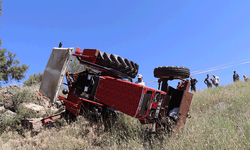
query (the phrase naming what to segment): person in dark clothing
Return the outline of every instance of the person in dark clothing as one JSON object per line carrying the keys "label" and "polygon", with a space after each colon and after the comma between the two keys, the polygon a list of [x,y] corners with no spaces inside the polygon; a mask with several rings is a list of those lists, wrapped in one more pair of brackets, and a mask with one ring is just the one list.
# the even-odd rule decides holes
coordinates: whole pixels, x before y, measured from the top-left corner
{"label": "person in dark clothing", "polygon": [[196,83],[199,81],[197,79],[193,79],[193,77],[190,77],[191,81],[190,79],[191,85],[191,91],[197,92],[196,91]]}
{"label": "person in dark clothing", "polygon": [[235,70],[234,72],[233,79],[234,83],[235,81],[239,81],[239,76],[236,72]]}
{"label": "person in dark clothing", "polygon": [[207,77],[204,81],[204,82],[207,86],[208,88],[212,88],[212,80],[209,76],[209,74],[207,74]]}

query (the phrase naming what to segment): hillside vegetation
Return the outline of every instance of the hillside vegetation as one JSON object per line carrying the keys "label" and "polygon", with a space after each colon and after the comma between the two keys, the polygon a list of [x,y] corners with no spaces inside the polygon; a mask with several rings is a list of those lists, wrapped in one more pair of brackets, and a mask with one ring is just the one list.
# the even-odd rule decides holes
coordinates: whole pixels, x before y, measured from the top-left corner
{"label": "hillside vegetation", "polygon": [[190,110],[191,118],[187,120],[186,124],[181,135],[176,139],[174,139],[165,133],[156,135],[151,132],[151,125],[142,125],[135,119],[123,114],[119,115],[118,120],[109,131],[104,131],[103,124],[89,121],[82,117],[79,117],[77,121],[69,125],[63,119],[59,119],[56,127],[43,129],[39,132],[34,132],[26,129],[22,135],[16,130],[10,130],[6,131],[0,135],[0,148],[3,149],[83,149],[155,149],[181,149],[185,150],[190,149],[250,149],[250,82],[245,83],[241,82],[237,82],[224,87],[222,86],[216,88],[208,89],[194,93],[194,95]]}

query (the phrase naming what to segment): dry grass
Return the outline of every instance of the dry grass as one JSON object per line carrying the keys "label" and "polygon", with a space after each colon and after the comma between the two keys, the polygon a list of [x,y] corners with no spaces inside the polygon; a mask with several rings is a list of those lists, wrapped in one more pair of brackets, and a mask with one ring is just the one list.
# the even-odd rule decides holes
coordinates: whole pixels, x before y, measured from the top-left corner
{"label": "dry grass", "polygon": [[194,96],[190,111],[192,117],[188,119],[182,134],[178,139],[169,138],[166,134],[158,135],[151,135],[147,126],[143,126],[135,119],[121,114],[118,121],[108,132],[104,132],[104,126],[100,123],[92,123],[88,121],[83,117],[79,117],[77,122],[69,125],[63,120],[60,120],[61,126],[50,129],[45,129],[38,133],[34,133],[31,131],[25,131],[25,137],[20,135],[16,131],[6,132],[1,135],[0,140],[0,145],[1,149],[84,149],[184,149],[182,150],[191,149],[250,149],[250,111],[249,107],[250,103],[250,82],[246,83],[238,82],[225,87],[221,87],[204,90],[194,94]]}

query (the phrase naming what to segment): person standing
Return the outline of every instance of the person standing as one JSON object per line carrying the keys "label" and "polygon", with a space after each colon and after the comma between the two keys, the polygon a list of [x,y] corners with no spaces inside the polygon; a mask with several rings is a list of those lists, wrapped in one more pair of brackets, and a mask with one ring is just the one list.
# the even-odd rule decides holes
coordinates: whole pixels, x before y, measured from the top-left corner
{"label": "person standing", "polygon": [[139,80],[135,82],[135,83],[145,86],[145,83],[143,81],[143,76],[140,74],[139,73],[137,77],[138,79]]}
{"label": "person standing", "polygon": [[213,84],[216,86],[214,87],[218,87],[219,83],[220,80],[218,76],[215,76],[215,74],[213,74],[214,79],[213,77]]}
{"label": "person standing", "polygon": [[181,88],[181,84],[182,83],[178,82],[177,89],[180,90]]}
{"label": "person standing", "polygon": [[181,88],[179,89],[183,90],[185,85],[185,79],[182,79],[181,84],[180,82]]}
{"label": "person standing", "polygon": [[234,83],[235,81],[239,81],[239,76],[236,72],[235,70],[234,72],[233,79]]}
{"label": "person standing", "polygon": [[193,79],[193,77],[190,77],[191,81],[190,79],[191,85],[191,91],[197,92],[196,91],[196,83],[199,81],[197,79]]}
{"label": "person standing", "polygon": [[209,74],[207,74],[207,77],[204,81],[204,82],[207,86],[208,88],[212,88],[212,80],[209,76]]}
{"label": "person standing", "polygon": [[245,75],[243,75],[244,79],[244,82],[247,82],[249,78],[250,77],[248,77]]}

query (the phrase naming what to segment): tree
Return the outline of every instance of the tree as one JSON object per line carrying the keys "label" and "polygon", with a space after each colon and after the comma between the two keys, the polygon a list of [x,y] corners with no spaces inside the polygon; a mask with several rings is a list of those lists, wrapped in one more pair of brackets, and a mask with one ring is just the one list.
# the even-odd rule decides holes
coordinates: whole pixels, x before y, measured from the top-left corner
{"label": "tree", "polygon": [[[0,1],[0,16],[2,12],[2,1]],[[0,47],[2,43],[1,40],[0,38],[0,40]],[[1,18],[0,21],[1,23]],[[1,25],[0,27],[1,29]]]}
{"label": "tree", "polygon": [[[16,54],[8,51],[5,49],[0,49],[0,81],[4,81],[2,82],[7,83],[11,80],[17,80],[18,82],[25,77],[25,73],[26,73],[29,67],[30,66],[24,65],[18,66],[19,63],[20,65],[20,61],[15,59]],[[6,54],[7,52],[7,56]]]}
{"label": "tree", "polygon": [[[19,63],[20,65],[20,61],[15,59],[16,55],[16,54],[8,51],[4,48],[2,49],[0,49],[0,81],[4,81],[2,82],[7,83],[11,80],[17,80],[18,82],[25,77],[25,74],[29,67],[30,66],[24,65],[18,66]],[[2,8],[2,1],[0,1],[0,14],[1,16]],[[1,39],[0,38],[0,47],[2,43]]]}
{"label": "tree", "polygon": [[68,70],[70,72],[74,73],[75,72],[84,71],[86,69],[86,65],[84,65],[80,64],[80,63],[77,59],[76,57],[73,57],[69,65]]}
{"label": "tree", "polygon": [[43,74],[39,72],[39,74],[36,74],[36,73],[29,76],[29,79],[28,79],[24,81],[24,85],[28,86],[32,86],[34,84],[40,84],[41,83]]}

